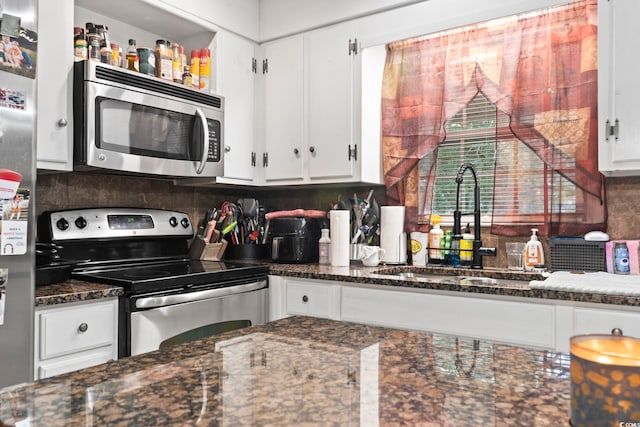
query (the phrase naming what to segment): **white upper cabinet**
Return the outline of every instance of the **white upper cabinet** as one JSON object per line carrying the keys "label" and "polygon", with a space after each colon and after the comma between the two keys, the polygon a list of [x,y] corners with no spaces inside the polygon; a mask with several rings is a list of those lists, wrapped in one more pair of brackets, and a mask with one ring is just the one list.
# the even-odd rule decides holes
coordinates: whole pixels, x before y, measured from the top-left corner
{"label": "white upper cabinet", "polygon": [[640,175],[640,104],[640,86],[637,81],[637,76],[640,69],[640,61],[635,53],[637,49],[635,41],[630,35],[640,13],[640,2],[623,0],[600,0],[598,4],[599,30],[598,98],[599,132],[599,168],[605,176],[621,176]]}
{"label": "white upper cabinet", "polygon": [[352,182],[359,181],[361,176],[360,117],[360,60],[358,43],[351,23],[345,23],[264,44],[263,103],[262,107],[264,132],[263,163],[264,181],[267,185]]}
{"label": "white upper cabinet", "polygon": [[218,181],[248,183],[253,181],[256,167],[255,130],[255,94],[257,64],[256,59],[256,53],[257,45],[253,42],[226,31],[220,31],[217,36],[218,46],[218,93],[225,97],[224,150],[224,177]]}
{"label": "white upper cabinet", "polygon": [[36,153],[38,169],[69,171],[73,170],[73,129],[72,106],[73,58],[72,52],[73,40],[73,0],[38,1],[38,13],[40,17],[39,29],[37,72],[37,149]]}
{"label": "white upper cabinet", "polygon": [[281,181],[301,183],[304,175],[303,153],[304,149],[303,130],[303,107],[304,91],[303,68],[303,36],[294,36],[264,45],[262,64],[264,101],[262,106],[264,129],[264,150],[259,161],[264,171],[264,179],[267,185]]}
{"label": "white upper cabinet", "polygon": [[360,56],[356,37],[351,22],[330,27],[309,33],[307,40],[308,64],[307,70],[308,84],[307,111],[308,121],[308,172],[310,180],[343,179],[351,180],[359,177],[358,171],[359,161],[359,128],[356,124],[356,117],[359,117],[359,92]]}

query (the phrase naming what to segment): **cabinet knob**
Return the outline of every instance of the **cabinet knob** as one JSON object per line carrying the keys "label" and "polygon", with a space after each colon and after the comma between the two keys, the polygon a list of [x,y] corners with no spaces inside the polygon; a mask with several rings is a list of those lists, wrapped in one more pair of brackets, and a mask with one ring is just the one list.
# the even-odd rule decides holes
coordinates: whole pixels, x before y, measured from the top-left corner
{"label": "cabinet knob", "polygon": [[611,330],[611,334],[615,336],[621,336],[623,335],[623,331],[619,328],[614,328]]}
{"label": "cabinet knob", "polygon": [[309,149],[310,152],[313,153],[315,152],[315,148],[314,146],[310,146]]}
{"label": "cabinet knob", "polygon": [[308,302],[309,299],[307,295],[305,295],[302,297],[302,301],[305,303]]}
{"label": "cabinet knob", "polygon": [[78,331],[82,333],[86,332],[88,329],[88,324],[86,323],[81,323],[78,328]]}
{"label": "cabinet knob", "polygon": [[295,156],[296,154],[296,157],[299,153],[299,152],[298,148],[294,148],[293,152]]}
{"label": "cabinet knob", "polygon": [[229,152],[231,151],[231,147],[228,145],[226,145],[225,148],[225,152]]}
{"label": "cabinet knob", "polygon": [[66,119],[62,118],[58,120],[58,126],[61,127],[66,127],[68,125],[68,121]]}

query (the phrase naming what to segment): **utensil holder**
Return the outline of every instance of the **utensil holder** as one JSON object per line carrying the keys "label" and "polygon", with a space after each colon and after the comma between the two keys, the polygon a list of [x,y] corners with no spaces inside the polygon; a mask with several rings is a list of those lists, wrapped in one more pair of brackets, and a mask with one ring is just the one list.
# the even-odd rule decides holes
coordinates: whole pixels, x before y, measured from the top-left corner
{"label": "utensil holder", "polygon": [[220,261],[224,254],[227,244],[227,240],[222,240],[222,242],[216,243],[206,243],[202,237],[196,236],[192,242],[189,253],[191,259],[214,261]]}

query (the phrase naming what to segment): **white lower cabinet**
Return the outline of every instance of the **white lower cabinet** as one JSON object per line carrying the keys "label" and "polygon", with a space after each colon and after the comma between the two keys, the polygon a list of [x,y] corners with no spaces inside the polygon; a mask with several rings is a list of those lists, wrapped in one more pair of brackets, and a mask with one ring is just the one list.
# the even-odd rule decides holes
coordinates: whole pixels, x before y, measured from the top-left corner
{"label": "white lower cabinet", "polygon": [[477,296],[447,295],[380,289],[370,289],[345,286],[342,290],[341,313],[341,320],[407,329],[421,330],[483,339],[532,347],[551,349],[555,347],[555,307],[550,304],[490,299]]}
{"label": "white lower cabinet", "polygon": [[335,281],[317,280],[270,276],[270,319],[274,320],[291,315],[307,315],[379,326],[449,334],[553,351],[568,352],[572,335],[584,334],[610,334],[617,328],[625,335],[640,337],[640,308],[568,301],[460,293],[417,290],[408,288],[370,285]]}
{"label": "white lower cabinet", "polygon": [[576,307],[574,310],[574,317],[573,332],[575,335],[582,334],[611,334],[617,329],[624,335],[636,337],[640,337],[640,311],[631,312],[633,311],[612,310],[588,308]]}
{"label": "white lower cabinet", "polygon": [[96,365],[117,359],[118,351],[117,345],[118,329],[118,298],[112,298],[95,302],[73,303],[44,308],[37,308],[35,312],[34,379],[40,379]]}

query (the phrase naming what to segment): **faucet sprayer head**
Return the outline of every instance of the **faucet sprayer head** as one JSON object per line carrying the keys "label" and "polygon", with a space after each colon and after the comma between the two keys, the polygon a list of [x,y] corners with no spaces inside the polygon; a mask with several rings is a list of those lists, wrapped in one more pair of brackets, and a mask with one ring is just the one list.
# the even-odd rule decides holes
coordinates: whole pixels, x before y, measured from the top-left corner
{"label": "faucet sprayer head", "polygon": [[455,180],[457,184],[461,184],[463,181],[463,176],[467,169],[470,169],[472,173],[474,180],[477,186],[477,181],[476,172],[474,166],[470,163],[462,163],[457,173]]}

